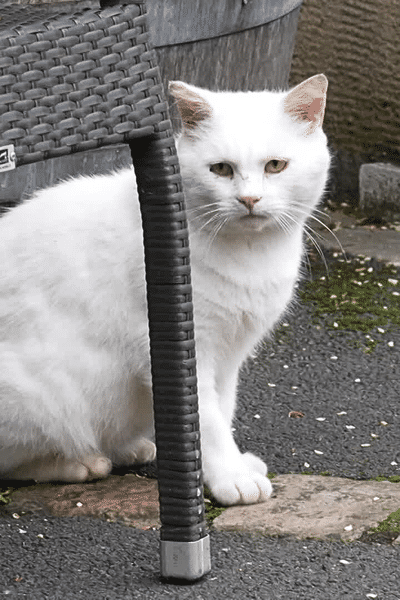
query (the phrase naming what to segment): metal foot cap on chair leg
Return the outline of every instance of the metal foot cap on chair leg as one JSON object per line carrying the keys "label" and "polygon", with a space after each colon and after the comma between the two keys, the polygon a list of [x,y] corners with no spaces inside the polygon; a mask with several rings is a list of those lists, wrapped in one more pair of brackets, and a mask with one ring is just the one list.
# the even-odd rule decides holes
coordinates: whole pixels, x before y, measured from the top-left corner
{"label": "metal foot cap on chair leg", "polygon": [[193,542],[161,541],[161,576],[164,578],[171,578],[192,581],[198,580],[211,571],[210,544],[210,539],[208,535],[201,539]]}

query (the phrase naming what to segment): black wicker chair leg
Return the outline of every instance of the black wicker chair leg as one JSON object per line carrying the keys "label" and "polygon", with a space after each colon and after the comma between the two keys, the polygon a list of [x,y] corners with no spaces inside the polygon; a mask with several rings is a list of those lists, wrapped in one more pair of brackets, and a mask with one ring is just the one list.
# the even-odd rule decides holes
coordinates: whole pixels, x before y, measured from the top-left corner
{"label": "black wicker chair leg", "polygon": [[210,547],[205,525],[201,459],[192,299],[187,223],[178,162],[172,131],[168,130],[150,139],[137,140],[130,146],[138,185],[143,225],[153,389],[161,520],[161,576],[194,581],[210,571]]}
{"label": "black wicker chair leg", "polygon": [[[151,48],[147,26],[145,0],[101,0],[102,11],[98,8],[50,15],[42,23],[37,15],[42,14],[40,5],[21,11],[1,11],[0,36],[0,144],[4,149],[4,158],[15,151],[16,161],[11,159],[10,167],[18,166],[120,143],[129,143],[137,177],[143,222],[155,420],[158,458],[161,517],[161,572],[164,577],[195,580],[210,570],[209,540],[205,524],[201,467],[200,438],[187,228],[178,162],[155,52]],[[24,24],[16,18],[23,13]]]}

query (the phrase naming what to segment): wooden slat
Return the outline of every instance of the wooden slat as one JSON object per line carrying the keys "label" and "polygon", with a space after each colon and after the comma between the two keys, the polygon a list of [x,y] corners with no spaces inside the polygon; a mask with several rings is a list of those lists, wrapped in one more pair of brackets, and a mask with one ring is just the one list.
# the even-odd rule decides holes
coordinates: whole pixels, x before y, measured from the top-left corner
{"label": "wooden slat", "polygon": [[148,10],[153,42],[157,47],[214,38],[219,36],[241,31],[259,26],[275,20],[287,14],[301,5],[302,0],[250,0],[246,2],[241,0],[147,0]]}
{"label": "wooden slat", "polygon": [[165,86],[168,80],[181,80],[198,86],[216,90],[244,90],[284,89],[287,87],[295,38],[299,8],[280,19],[252,29],[217,38],[179,45],[172,47],[156,48]]}

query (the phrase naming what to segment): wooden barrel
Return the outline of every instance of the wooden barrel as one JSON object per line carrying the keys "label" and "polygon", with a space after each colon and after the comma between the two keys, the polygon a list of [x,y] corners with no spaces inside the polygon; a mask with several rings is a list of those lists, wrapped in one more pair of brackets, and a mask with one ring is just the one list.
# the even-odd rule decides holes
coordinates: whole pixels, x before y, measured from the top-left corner
{"label": "wooden barrel", "polygon": [[176,79],[211,89],[228,90],[254,90],[287,88],[299,13],[302,0],[147,0],[153,42],[157,49],[164,82]]}
{"label": "wooden barrel", "polygon": [[[152,39],[158,53],[164,83],[176,79],[211,89],[228,90],[254,90],[287,88],[299,13],[302,0],[147,0]],[[69,175],[103,173],[129,165],[131,161],[129,148],[122,146],[113,148],[107,148],[21,167],[15,172],[3,173],[0,179],[0,207],[12,205],[35,190],[53,184]],[[5,26],[14,26],[22,16],[22,5],[29,5],[30,17],[34,9],[43,19],[62,8],[67,12],[82,8],[97,8],[100,0],[0,0],[0,19]],[[171,106],[171,116],[174,124],[178,124],[175,106]]]}
{"label": "wooden barrel", "polygon": [[[248,90],[283,88],[287,86],[300,8],[303,0],[146,0],[153,42],[157,49],[165,83],[169,80],[178,79],[211,89]],[[62,9],[67,12],[80,8],[98,8],[101,0],[0,0],[2,7],[14,6],[16,23],[20,12],[20,5],[30,5],[45,14]],[[4,16],[0,7],[0,20]]]}

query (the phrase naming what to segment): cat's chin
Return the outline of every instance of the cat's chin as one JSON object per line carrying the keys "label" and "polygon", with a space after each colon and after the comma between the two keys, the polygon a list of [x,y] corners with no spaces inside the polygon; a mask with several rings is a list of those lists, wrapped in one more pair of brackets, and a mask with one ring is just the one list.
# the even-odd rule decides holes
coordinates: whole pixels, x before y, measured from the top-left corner
{"label": "cat's chin", "polygon": [[271,217],[262,215],[247,215],[239,218],[235,223],[236,229],[245,232],[260,232],[272,227],[274,223],[273,219]]}

